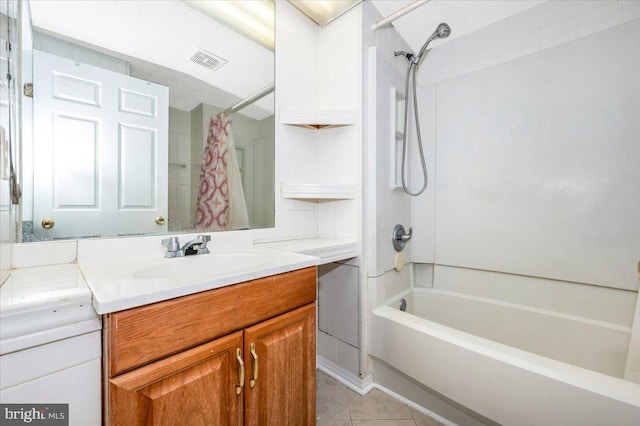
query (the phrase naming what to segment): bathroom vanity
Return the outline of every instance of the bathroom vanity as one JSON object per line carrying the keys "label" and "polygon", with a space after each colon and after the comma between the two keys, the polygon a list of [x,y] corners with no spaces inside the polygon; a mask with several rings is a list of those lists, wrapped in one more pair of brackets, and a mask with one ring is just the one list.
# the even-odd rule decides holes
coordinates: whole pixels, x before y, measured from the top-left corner
{"label": "bathroom vanity", "polygon": [[106,424],[115,425],[152,424],[217,424],[224,425],[282,424],[315,425],[315,324],[316,268],[311,267],[109,314],[104,317],[104,343]]}
{"label": "bathroom vanity", "polygon": [[[20,286],[4,285],[2,290],[23,289],[43,304],[43,292],[32,287],[35,280],[30,274],[38,272],[49,285],[61,274],[73,289],[59,288],[62,302],[90,315],[89,329],[73,329],[85,339],[92,339],[90,344],[59,351],[60,359],[81,363],[78,357],[91,349],[91,375],[85,372],[73,378],[53,381],[52,390],[71,389],[78,398],[72,399],[59,392],[41,400],[69,402],[76,424],[98,424],[100,416],[104,425],[167,424],[272,424],[315,425],[316,320],[317,304],[317,266],[322,263],[353,257],[355,244],[344,241],[297,241],[295,247],[286,242],[254,245],[249,232],[217,233],[210,245],[210,254],[167,259],[161,236],[19,244],[13,247],[14,268],[10,279]],[[50,314],[57,318],[63,313],[57,301]],[[16,349],[3,342],[3,350],[16,351],[15,360],[23,362]],[[40,364],[47,365],[53,358],[45,356]],[[192,239],[198,236],[182,234],[180,239]],[[15,385],[4,382],[3,389]],[[100,375],[100,357],[102,361],[102,381]],[[2,312],[10,313],[5,305]],[[3,332],[10,330],[3,324]]]}
{"label": "bathroom vanity", "polygon": [[[168,258],[159,236],[128,239],[78,240],[78,263],[92,292],[94,309],[103,319],[103,423],[107,425],[169,424],[238,425],[268,424],[315,425],[316,307],[317,257],[253,246],[250,233],[232,232],[214,236],[207,254]],[[194,240],[202,236],[182,234],[179,239]]]}

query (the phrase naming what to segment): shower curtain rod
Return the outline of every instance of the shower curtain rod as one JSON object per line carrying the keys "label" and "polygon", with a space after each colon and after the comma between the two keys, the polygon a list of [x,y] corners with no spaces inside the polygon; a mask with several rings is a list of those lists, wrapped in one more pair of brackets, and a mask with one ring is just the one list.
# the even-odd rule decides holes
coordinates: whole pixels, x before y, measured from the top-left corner
{"label": "shower curtain rod", "polygon": [[410,12],[419,7],[431,1],[432,0],[417,0],[412,3],[402,8],[395,12],[372,25],[372,29],[376,30],[386,25]]}
{"label": "shower curtain rod", "polygon": [[235,112],[240,110],[273,92],[275,89],[275,83],[271,83],[248,97],[246,99],[242,100],[231,106],[223,111],[223,113],[230,113]]}

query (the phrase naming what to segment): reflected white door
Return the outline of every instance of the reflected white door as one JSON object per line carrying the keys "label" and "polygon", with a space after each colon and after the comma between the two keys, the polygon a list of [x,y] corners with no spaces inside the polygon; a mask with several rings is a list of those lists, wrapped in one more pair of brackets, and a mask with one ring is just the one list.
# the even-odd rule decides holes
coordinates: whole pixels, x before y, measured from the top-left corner
{"label": "reflected white door", "polygon": [[[34,235],[40,239],[93,236],[110,236],[165,232],[168,222],[155,219],[167,217],[168,117],[168,88],[163,86],[39,51],[34,52]],[[46,230],[41,221],[51,218],[55,224]]]}

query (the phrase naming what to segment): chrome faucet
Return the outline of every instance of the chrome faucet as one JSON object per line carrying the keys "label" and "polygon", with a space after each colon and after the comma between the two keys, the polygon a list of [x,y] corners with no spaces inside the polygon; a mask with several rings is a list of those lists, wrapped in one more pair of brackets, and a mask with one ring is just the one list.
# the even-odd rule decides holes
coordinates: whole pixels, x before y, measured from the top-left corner
{"label": "chrome faucet", "polygon": [[206,254],[211,253],[207,247],[207,243],[211,240],[211,237],[207,235],[198,235],[195,239],[191,240],[184,244],[184,246],[180,247],[180,243],[178,237],[172,237],[162,240],[162,245],[168,248],[165,256],[166,258],[185,257],[183,256]]}

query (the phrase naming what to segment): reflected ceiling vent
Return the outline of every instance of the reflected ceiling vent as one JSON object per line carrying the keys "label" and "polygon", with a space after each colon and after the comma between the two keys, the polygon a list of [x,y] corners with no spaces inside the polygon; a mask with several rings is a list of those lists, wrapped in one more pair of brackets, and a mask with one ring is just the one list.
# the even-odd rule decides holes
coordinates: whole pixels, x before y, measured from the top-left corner
{"label": "reflected ceiling vent", "polygon": [[227,63],[228,61],[218,56],[199,48],[193,55],[190,59],[191,61],[208,69],[212,71],[216,71]]}

